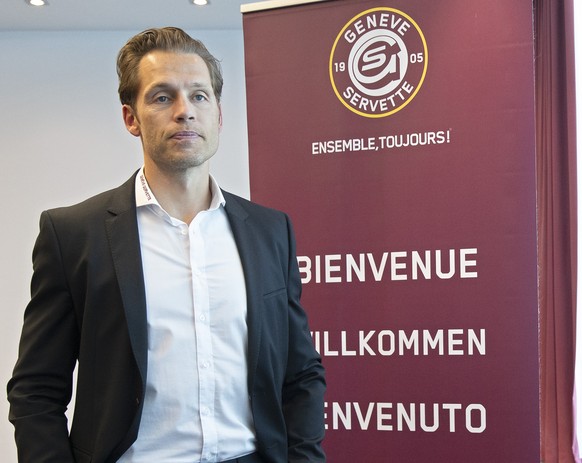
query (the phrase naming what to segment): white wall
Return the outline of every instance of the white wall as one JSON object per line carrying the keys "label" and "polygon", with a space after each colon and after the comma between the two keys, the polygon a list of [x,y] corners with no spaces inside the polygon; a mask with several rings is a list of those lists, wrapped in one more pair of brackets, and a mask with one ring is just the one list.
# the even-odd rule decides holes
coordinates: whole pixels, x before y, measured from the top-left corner
{"label": "white wall", "polygon": [[[28,300],[28,290],[31,273],[31,251],[38,229],[39,213],[46,208],[74,203],[100,191],[119,185],[141,166],[141,149],[139,141],[126,132],[121,117],[120,104],[117,97],[116,54],[133,32],[0,32],[0,150],[2,162],[0,173],[1,207],[5,212],[0,231],[0,293],[2,297],[0,311],[0,385],[4,391],[17,355],[17,346],[24,308]],[[229,191],[248,197],[249,191],[242,31],[190,31],[193,36],[204,41],[213,54],[222,61],[225,80],[223,99],[224,126],[219,150],[212,162],[211,167],[220,184]],[[16,463],[12,425],[7,421],[8,407],[6,400],[0,400],[0,462]]]}

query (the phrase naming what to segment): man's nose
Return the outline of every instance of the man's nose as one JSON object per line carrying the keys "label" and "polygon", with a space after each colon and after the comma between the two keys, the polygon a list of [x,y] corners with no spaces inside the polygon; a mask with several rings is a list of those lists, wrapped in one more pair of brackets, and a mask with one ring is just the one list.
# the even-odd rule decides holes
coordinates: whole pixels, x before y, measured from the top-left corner
{"label": "man's nose", "polygon": [[193,103],[188,97],[183,95],[176,96],[175,105],[175,117],[177,121],[194,120],[195,118],[195,112]]}

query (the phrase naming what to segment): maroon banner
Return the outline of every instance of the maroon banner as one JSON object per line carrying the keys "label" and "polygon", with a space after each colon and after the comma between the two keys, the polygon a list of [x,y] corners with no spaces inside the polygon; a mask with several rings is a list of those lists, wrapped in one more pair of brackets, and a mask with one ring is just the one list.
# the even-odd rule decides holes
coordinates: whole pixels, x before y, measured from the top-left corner
{"label": "maroon banner", "polygon": [[314,344],[322,356],[328,380],[325,447],[330,462],[372,462],[523,463],[539,461],[538,349],[532,4],[531,0],[425,0],[361,1],[338,0],[244,13],[244,20],[251,187],[252,200],[287,211],[295,224],[304,303],[309,315]]}

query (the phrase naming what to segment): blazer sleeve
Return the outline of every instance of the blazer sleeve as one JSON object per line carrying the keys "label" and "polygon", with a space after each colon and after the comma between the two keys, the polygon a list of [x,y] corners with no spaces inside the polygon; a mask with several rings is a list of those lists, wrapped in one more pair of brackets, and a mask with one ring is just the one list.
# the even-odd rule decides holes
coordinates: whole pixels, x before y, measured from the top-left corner
{"label": "blazer sleeve", "polygon": [[72,376],[78,354],[79,332],[62,260],[61,247],[50,215],[46,211],[41,214],[40,231],[33,252],[33,276],[31,282],[31,299],[25,311],[19,350],[19,356],[7,388],[10,405],[9,418],[15,428],[15,435],[19,463],[32,463],[53,462],[66,463],[75,461],[71,449],[65,412],[72,395]]}
{"label": "blazer sleeve", "polygon": [[315,351],[309,330],[307,316],[300,303],[301,291],[301,281],[297,261],[295,239],[291,223],[287,217],[287,223],[290,246],[290,253],[287,288],[288,294],[289,338],[287,369],[283,390],[283,411],[287,428],[288,450],[288,457],[289,463],[306,463],[325,462],[325,455],[321,446],[324,435],[324,394],[326,387],[324,371],[319,354]]}

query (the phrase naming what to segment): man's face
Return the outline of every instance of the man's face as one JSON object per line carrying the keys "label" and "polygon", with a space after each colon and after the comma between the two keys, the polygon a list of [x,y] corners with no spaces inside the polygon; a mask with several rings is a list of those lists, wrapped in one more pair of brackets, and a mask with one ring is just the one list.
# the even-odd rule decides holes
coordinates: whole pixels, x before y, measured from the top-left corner
{"label": "man's face", "polygon": [[214,94],[207,65],[197,54],[154,51],[144,56],[139,65],[140,85],[134,108],[124,105],[123,110],[124,121],[129,132],[142,139],[146,172],[149,164],[154,163],[157,169],[169,172],[183,171],[206,163],[215,153],[218,147],[219,133],[222,125],[221,108]]}

